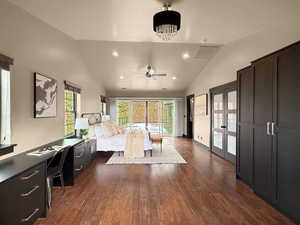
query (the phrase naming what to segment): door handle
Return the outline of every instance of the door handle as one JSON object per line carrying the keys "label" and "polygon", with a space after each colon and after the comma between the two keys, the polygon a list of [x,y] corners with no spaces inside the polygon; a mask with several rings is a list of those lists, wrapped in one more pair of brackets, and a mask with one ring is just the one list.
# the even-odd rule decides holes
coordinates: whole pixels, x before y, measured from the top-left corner
{"label": "door handle", "polygon": [[270,122],[267,122],[267,135],[271,135],[270,130]]}
{"label": "door handle", "polygon": [[224,126],[221,126],[222,129],[226,129],[227,127],[223,125]]}

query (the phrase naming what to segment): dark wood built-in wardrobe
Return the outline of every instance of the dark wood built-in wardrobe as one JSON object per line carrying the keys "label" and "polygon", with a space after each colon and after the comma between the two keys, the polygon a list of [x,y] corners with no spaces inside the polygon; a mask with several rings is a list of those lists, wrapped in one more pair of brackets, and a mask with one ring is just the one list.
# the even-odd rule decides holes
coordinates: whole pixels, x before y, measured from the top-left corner
{"label": "dark wood built-in wardrobe", "polygon": [[252,187],[256,194],[258,195],[298,223],[300,223],[300,215],[299,211],[300,197],[300,106],[299,102],[300,96],[300,41],[294,44],[269,55],[252,62],[251,66],[238,71],[238,108],[237,169],[237,177]]}

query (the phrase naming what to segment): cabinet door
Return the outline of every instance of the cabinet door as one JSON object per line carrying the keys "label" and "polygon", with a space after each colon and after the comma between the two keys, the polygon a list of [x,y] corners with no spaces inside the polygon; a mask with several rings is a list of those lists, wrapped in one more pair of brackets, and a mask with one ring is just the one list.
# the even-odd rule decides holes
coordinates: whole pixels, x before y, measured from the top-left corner
{"label": "cabinet door", "polygon": [[273,119],[273,78],[275,70],[275,56],[269,56],[254,63],[254,106],[253,129],[253,157],[254,161],[253,166],[253,186],[256,193],[269,202],[273,202],[274,198],[274,188],[275,184],[274,182],[273,165],[272,142],[272,136],[268,133],[270,130],[270,125]]}
{"label": "cabinet door", "polygon": [[300,44],[298,44],[287,49],[281,52],[278,57],[277,88],[278,86],[277,95],[277,122],[276,126],[277,146],[277,158],[278,174],[277,178],[278,190],[278,207],[289,216],[299,223],[300,223],[299,205],[300,201],[300,139],[300,103],[299,105],[300,93]]}
{"label": "cabinet door", "polygon": [[237,156],[237,174],[243,181],[252,186],[253,181],[253,172],[252,174],[253,166],[253,98],[254,84],[253,67],[248,67],[238,72],[238,100],[239,104],[238,117]]}

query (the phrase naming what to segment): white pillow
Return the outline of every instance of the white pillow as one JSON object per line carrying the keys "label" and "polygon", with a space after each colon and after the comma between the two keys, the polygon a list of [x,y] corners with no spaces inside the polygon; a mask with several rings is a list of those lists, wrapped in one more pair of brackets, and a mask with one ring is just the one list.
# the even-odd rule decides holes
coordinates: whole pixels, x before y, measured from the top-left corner
{"label": "white pillow", "polygon": [[104,127],[102,126],[96,126],[94,129],[96,137],[98,138],[103,137],[105,137]]}

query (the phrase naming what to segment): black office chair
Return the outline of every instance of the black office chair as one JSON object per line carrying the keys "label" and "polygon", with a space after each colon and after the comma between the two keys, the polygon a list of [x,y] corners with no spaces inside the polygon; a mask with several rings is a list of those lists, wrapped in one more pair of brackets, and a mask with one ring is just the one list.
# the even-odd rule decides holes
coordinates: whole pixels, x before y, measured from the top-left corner
{"label": "black office chair", "polygon": [[52,198],[52,193],[53,179],[59,177],[61,185],[64,192],[64,186],[63,169],[64,163],[67,155],[70,148],[68,147],[67,147],[55,153],[51,160],[48,164],[47,169],[47,200],[48,208],[51,208]]}

